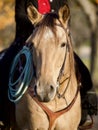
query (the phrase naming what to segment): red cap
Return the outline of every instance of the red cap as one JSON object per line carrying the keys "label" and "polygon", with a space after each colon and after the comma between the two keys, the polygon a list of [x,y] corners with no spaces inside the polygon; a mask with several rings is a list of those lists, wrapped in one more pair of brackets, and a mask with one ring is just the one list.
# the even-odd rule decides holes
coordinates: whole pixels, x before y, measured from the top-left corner
{"label": "red cap", "polygon": [[50,12],[51,9],[49,0],[38,0],[38,10],[41,14],[45,14]]}

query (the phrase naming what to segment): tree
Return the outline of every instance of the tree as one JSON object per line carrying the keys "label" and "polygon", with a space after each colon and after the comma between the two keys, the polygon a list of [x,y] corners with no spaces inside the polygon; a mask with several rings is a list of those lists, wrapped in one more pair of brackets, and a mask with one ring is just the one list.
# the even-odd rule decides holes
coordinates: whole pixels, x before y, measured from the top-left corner
{"label": "tree", "polygon": [[97,27],[98,23],[98,15],[97,17],[98,13],[97,15],[98,11],[98,7],[97,6],[98,0],[76,0],[84,12],[88,19],[90,29],[91,33],[90,31],[91,37],[91,41],[90,39],[91,43],[91,60],[90,69],[93,80],[94,78],[94,73],[98,68],[97,69],[98,61],[98,57],[97,59],[98,53],[98,48],[97,50],[98,46],[98,25]]}

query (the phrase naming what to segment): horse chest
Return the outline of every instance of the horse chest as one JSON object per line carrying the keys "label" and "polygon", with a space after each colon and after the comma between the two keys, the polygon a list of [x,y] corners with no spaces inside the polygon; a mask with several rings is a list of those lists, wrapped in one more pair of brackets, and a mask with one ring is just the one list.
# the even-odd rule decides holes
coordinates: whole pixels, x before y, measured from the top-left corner
{"label": "horse chest", "polygon": [[[56,116],[58,115],[54,114],[50,111],[48,113],[43,110],[30,96],[26,96],[26,101],[24,97],[23,101],[24,102],[22,102],[18,104],[17,103],[16,109],[17,107],[16,111],[17,109],[16,113],[16,117],[17,123],[20,129],[18,130],[26,130],[24,129],[29,130],[70,130],[74,128],[71,128],[74,123],[74,120],[72,123],[72,119],[76,116],[70,113],[73,113],[71,112],[72,110],[67,112],[62,115],[58,117]],[[69,119],[69,115],[72,115],[71,119],[70,117]],[[29,103],[28,101],[29,99]]]}

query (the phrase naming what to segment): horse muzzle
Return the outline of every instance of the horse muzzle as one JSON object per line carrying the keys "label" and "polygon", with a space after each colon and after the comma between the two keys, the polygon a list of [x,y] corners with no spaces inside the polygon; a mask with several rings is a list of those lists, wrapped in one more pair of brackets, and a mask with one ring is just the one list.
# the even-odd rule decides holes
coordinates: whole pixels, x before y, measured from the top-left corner
{"label": "horse muzzle", "polygon": [[57,91],[57,86],[59,86],[52,83],[48,83],[37,81],[36,85],[35,86],[35,92],[37,97],[39,101],[44,102],[48,102],[54,99],[55,96]]}

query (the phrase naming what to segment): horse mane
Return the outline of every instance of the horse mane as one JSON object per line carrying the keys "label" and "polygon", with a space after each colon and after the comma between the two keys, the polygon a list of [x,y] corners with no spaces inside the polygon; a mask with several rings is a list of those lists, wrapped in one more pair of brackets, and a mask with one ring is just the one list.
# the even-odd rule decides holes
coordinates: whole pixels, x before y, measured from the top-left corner
{"label": "horse mane", "polygon": [[41,24],[45,25],[51,27],[49,28],[53,27],[56,19],[60,19],[59,18],[58,14],[54,13],[49,13],[47,14],[46,14],[41,22]]}

